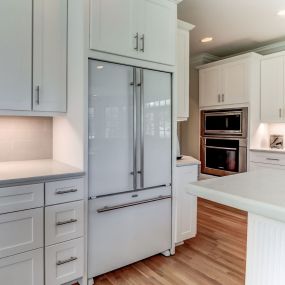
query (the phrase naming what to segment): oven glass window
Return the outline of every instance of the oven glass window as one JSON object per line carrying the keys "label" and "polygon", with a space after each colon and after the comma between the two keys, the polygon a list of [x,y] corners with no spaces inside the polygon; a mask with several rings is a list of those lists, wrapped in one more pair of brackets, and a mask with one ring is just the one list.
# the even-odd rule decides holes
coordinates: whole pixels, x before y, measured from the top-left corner
{"label": "oven glass window", "polygon": [[234,172],[239,172],[239,141],[237,140],[210,139],[207,139],[206,142],[205,163],[207,168],[209,168],[227,171]]}
{"label": "oven glass window", "polygon": [[205,120],[205,130],[208,131],[226,131],[241,132],[242,127],[241,126],[241,114],[230,114],[226,115],[206,115]]}

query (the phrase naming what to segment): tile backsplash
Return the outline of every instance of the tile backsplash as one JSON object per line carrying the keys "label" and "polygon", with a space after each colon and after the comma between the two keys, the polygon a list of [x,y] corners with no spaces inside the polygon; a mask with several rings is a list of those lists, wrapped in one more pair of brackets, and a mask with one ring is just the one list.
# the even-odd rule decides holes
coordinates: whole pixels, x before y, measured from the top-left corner
{"label": "tile backsplash", "polygon": [[10,117],[0,117],[0,162],[7,161],[33,160],[38,159],[45,159],[52,158],[53,122],[52,118],[42,117]]}

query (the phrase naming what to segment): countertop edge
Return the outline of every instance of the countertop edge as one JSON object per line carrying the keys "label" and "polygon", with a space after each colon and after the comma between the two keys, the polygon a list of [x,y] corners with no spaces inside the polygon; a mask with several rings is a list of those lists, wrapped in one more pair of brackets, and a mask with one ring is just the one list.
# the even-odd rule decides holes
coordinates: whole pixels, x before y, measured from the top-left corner
{"label": "countertop edge", "polygon": [[251,213],[252,213],[276,220],[281,222],[285,222],[285,208],[279,207],[274,205],[261,202],[254,200],[241,197],[225,193],[219,192],[215,190],[209,188],[196,185],[192,184],[188,184],[186,190],[188,194],[195,196],[221,204]]}
{"label": "countertop edge", "polygon": [[48,182],[59,180],[77,178],[86,176],[84,171],[81,172],[76,172],[56,174],[46,175],[31,177],[27,177],[11,179],[0,180],[0,187],[4,187],[21,185],[26,184],[34,184]]}

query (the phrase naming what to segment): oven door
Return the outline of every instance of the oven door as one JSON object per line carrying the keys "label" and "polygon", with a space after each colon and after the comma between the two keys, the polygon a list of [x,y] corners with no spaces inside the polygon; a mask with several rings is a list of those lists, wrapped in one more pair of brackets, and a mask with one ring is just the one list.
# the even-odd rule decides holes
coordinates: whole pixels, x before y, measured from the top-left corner
{"label": "oven door", "polygon": [[229,175],[247,171],[246,163],[247,149],[246,144],[246,140],[242,139],[238,139],[212,138],[203,138],[201,146],[202,173],[221,176]]}
{"label": "oven door", "polygon": [[247,130],[246,123],[246,108],[241,109],[237,110],[213,111],[206,111],[202,112],[203,127],[202,132],[202,136],[213,135],[224,135],[235,136],[246,137],[246,128]]}

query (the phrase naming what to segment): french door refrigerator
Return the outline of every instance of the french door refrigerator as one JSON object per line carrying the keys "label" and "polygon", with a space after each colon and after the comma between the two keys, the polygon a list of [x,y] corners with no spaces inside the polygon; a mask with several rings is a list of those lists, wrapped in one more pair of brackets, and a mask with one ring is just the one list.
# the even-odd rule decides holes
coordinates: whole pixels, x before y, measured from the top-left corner
{"label": "french door refrigerator", "polygon": [[89,60],[89,206],[88,251],[88,277],[92,278],[104,273],[170,249],[171,245],[171,92],[171,74],[162,72],[93,60]]}

